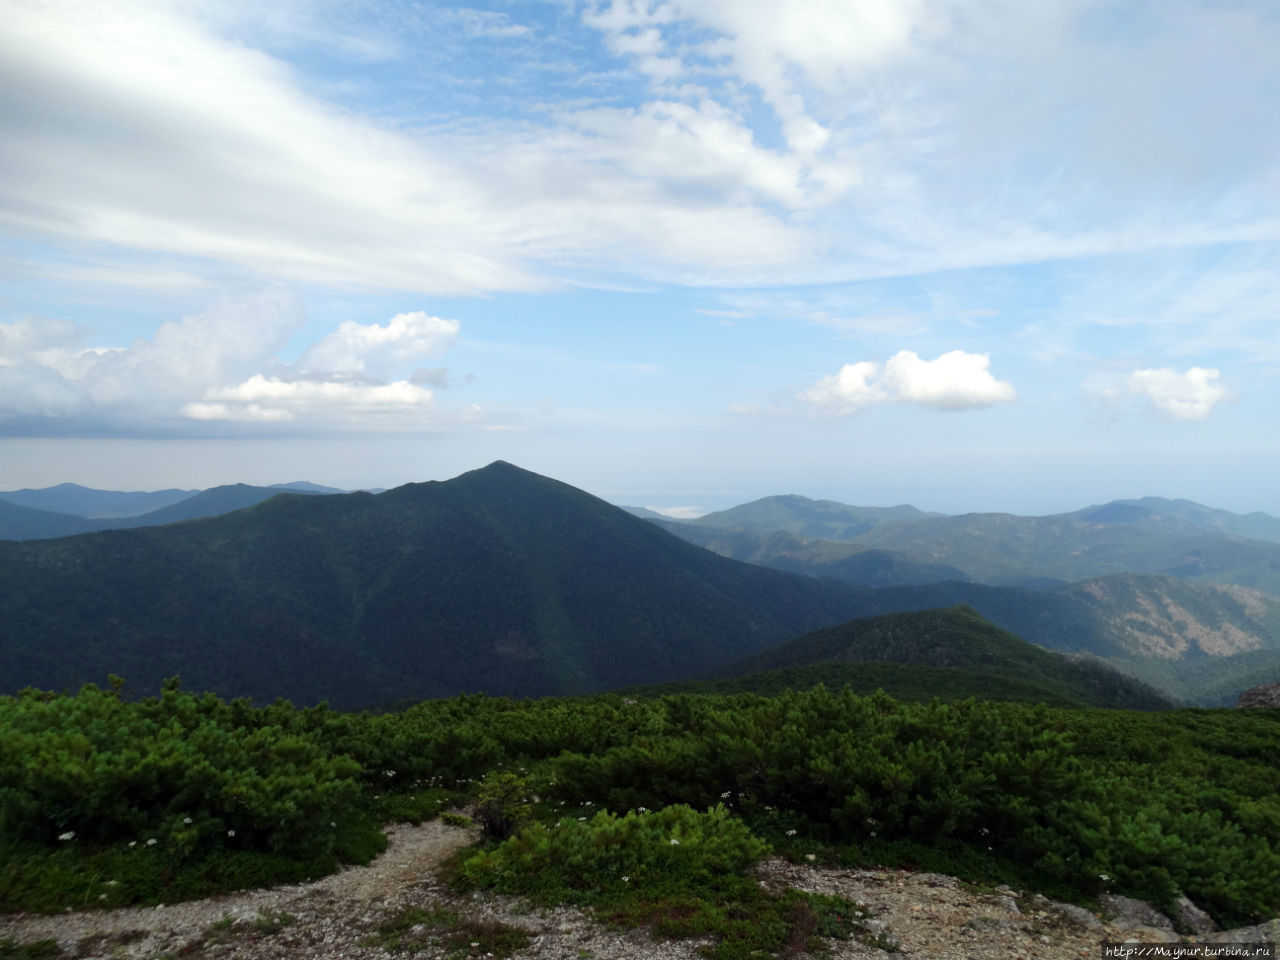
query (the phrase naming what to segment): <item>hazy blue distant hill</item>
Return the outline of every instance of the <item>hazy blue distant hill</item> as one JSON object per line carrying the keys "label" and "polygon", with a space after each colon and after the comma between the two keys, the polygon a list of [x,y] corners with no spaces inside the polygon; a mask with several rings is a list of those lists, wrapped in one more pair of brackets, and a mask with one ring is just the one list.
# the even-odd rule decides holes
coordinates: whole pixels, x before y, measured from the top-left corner
{"label": "hazy blue distant hill", "polygon": [[325,494],[337,494],[347,492],[342,489],[320,485],[306,481],[294,481],[285,483],[279,483],[268,485],[273,489],[304,493]]}
{"label": "hazy blue distant hill", "polygon": [[519,695],[579,692],[688,676],[785,638],[861,614],[866,593],[849,585],[781,573],[717,557],[578,490],[502,462],[446,482],[407,485],[380,495],[277,496],[251,508],[188,523],[0,546],[0,676],[9,690],[29,684],[58,688],[119,673],[142,689],[154,689],[162,677],[180,672],[188,686],[220,693],[354,706],[475,691]]}
{"label": "hazy blue distant hill", "polygon": [[977,514],[935,518],[878,527],[858,536],[858,544],[905,553],[919,561],[954,565],[981,582],[998,583],[1020,582],[1032,577],[1075,581],[1122,573],[1154,574],[1252,587],[1280,596],[1280,544],[1220,533],[1186,532],[1184,527],[1135,522],[1131,504],[1087,510],[1085,516],[1101,514],[1103,521],[1090,521],[1074,514],[1026,518],[1007,514]]}
{"label": "hazy blue distant hill", "polygon": [[768,497],[721,511],[708,514],[690,522],[697,526],[720,528],[749,528],[762,531],[784,531],[805,537],[838,540],[849,539],[882,525],[912,521],[940,515],[927,513],[909,505],[889,507],[860,507],[824,500],[813,500],[799,495],[785,495]]}
{"label": "hazy blue distant hill", "polygon": [[[1255,588],[1280,596],[1280,520],[1262,513],[1239,515],[1187,501],[1149,497],[1092,506],[1072,513],[1035,517],[985,512],[955,516],[925,513],[913,507],[865,508],[795,496],[770,497],[705,516],[671,532],[725,555],[779,569],[872,584],[918,583],[933,579],[971,579],[994,584],[1046,587],[1121,573],[1166,575]],[[879,557],[858,555],[874,550],[883,552]]]}
{"label": "hazy blue distant hill", "polygon": [[25,507],[89,518],[114,518],[134,516],[169,506],[194,495],[200,491],[169,489],[148,492],[134,491],[128,492],[93,489],[73,483],[63,483],[56,486],[38,489],[25,489],[0,493],[0,500]]}
{"label": "hazy blue distant hill", "polygon": [[232,484],[210,488],[171,506],[113,525],[113,529],[143,526],[155,526],[187,520],[217,516],[256,505],[277,496],[294,494],[308,496],[323,495],[328,488],[306,489],[292,484],[263,487],[241,484]]}
{"label": "hazy blue distant hill", "polygon": [[285,494],[318,495],[332,489],[309,484],[285,484],[269,487],[234,484],[212,488],[189,495],[170,505],[140,515],[108,518],[84,518],[42,511],[17,512],[24,509],[0,501],[0,540],[29,540],[44,539],[98,531],[163,525],[192,519],[216,516],[255,505],[273,497]]}
{"label": "hazy blue distant hill", "polygon": [[1129,524],[1170,535],[1223,534],[1280,544],[1280,519],[1260,512],[1242,515],[1208,507],[1188,500],[1145,497],[1137,500],[1117,500],[1101,506],[1090,507],[1067,515],[1089,523],[1114,524]]}
{"label": "hazy blue distant hill", "polygon": [[968,575],[956,567],[946,564],[922,562],[902,552],[869,548],[857,542],[807,538],[787,531],[765,531],[749,527],[720,527],[673,521],[659,517],[653,521],[677,536],[724,556],[789,572],[832,578],[861,585],[873,587],[932,583],[947,580],[969,580]]}
{"label": "hazy blue distant hill", "polygon": [[899,699],[962,699],[973,696],[985,699],[1044,702],[1052,706],[1165,709],[1174,703],[1144,684],[1095,661],[1075,659],[1040,648],[989,622],[966,604],[944,609],[895,614],[856,620],[807,634],[735,663],[720,671],[717,679],[683,687],[708,692],[753,692],[767,694],[824,683],[827,687],[848,685],[861,694],[881,689]]}
{"label": "hazy blue distant hill", "polygon": [[97,523],[81,517],[19,505],[0,499],[0,540],[24,540],[66,536],[97,530]]}

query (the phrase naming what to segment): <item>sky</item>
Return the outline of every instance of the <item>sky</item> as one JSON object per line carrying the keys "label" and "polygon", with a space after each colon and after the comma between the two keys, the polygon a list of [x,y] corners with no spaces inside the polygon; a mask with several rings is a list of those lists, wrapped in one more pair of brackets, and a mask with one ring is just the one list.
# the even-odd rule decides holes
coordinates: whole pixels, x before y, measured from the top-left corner
{"label": "sky", "polygon": [[1280,512],[1280,4],[1262,0],[503,0],[486,3],[189,0],[0,0],[0,491],[72,482],[114,490],[307,480],[348,489],[445,479],[500,458],[618,502],[692,514],[785,492],[855,504],[1043,514],[1144,494],[1186,498],[1231,510]]}

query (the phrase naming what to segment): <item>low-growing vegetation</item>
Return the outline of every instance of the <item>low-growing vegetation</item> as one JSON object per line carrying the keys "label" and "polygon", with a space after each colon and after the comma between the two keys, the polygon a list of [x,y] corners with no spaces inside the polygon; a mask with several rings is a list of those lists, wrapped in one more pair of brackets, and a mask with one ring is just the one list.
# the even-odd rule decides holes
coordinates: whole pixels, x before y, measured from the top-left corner
{"label": "low-growing vegetation", "polygon": [[527,946],[531,938],[525,931],[497,921],[466,917],[454,911],[440,908],[427,909],[414,907],[402,910],[382,922],[374,934],[365,940],[365,945],[380,947],[391,953],[414,953],[432,951],[433,955],[454,958],[485,956],[500,960]]}
{"label": "low-growing vegetation", "polygon": [[[295,708],[282,701],[263,707],[185,692],[174,681],[159,696],[131,702],[112,689],[85,688],[72,697],[29,690],[0,704],[0,911],[44,911],[156,903],[322,875],[343,862],[367,862],[386,843],[379,827],[390,820],[420,820],[465,807],[483,839],[453,865],[453,883],[547,903],[575,903],[619,924],[647,924],[659,935],[706,936],[718,958],[785,952],[816,937],[854,932],[852,906],[763,889],[750,868],[770,852],[805,862],[919,867],[983,882],[1009,882],[1086,904],[1105,891],[1140,897],[1165,907],[1185,894],[1227,926],[1280,915],[1280,711],[1181,710],[1157,713],[1073,710],[974,701],[914,703],[818,688],[774,696],[595,697],[525,701],[480,697],[432,701],[381,716]],[[421,918],[405,927],[415,937],[441,925]]]}
{"label": "low-growing vegetation", "polygon": [[533,823],[497,846],[464,860],[457,869],[454,882],[465,888],[484,888],[507,894],[523,895],[540,904],[568,903],[595,908],[597,914],[621,925],[649,925],[656,935],[675,938],[712,936],[717,942],[704,953],[713,960],[796,952],[819,945],[819,937],[850,936],[857,906],[830,897],[820,898],[790,890],[779,896],[748,876],[748,869],[770,852],[767,844],[721,804],[701,813],[678,803],[657,811],[632,811],[620,816],[601,810],[592,817],[562,818],[550,824]]}

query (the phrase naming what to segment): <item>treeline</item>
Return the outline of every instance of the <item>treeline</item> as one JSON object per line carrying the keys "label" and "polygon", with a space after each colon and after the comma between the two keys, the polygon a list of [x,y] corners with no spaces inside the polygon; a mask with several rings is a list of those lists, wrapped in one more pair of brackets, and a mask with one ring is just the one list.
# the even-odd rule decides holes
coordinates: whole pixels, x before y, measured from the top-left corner
{"label": "treeline", "polygon": [[[608,812],[618,816],[682,805],[701,812],[719,807],[754,838],[745,848],[846,864],[894,864],[948,871],[973,880],[1006,881],[1085,902],[1107,889],[1167,904],[1184,894],[1229,925],[1280,915],[1280,711],[1065,711],[1003,702],[905,703],[822,688],[772,697],[694,695],[524,700],[470,697],[425,702],[390,715],[346,714],[319,707],[298,710],[282,700],[264,708],[181,691],[173,681],[160,696],[129,702],[114,688],[86,687],[73,697],[29,690],[0,700],[0,910],[60,910],[70,906],[152,903],[322,874],[341,862],[366,861],[382,847],[381,823],[428,818],[451,806],[475,803],[516,836]],[[475,865],[463,873],[482,884],[484,870]]]}

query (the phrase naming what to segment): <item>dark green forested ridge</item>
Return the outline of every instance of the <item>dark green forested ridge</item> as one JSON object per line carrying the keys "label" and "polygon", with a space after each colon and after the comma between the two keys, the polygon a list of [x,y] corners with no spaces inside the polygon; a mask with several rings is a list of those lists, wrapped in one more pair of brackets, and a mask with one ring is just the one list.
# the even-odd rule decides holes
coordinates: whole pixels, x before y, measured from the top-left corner
{"label": "dark green forested ridge", "polygon": [[835,863],[908,865],[990,882],[1007,882],[1084,902],[1106,890],[1149,899],[1164,907],[1185,893],[1227,927],[1280,914],[1280,710],[1185,710],[1158,712],[1072,710],[972,701],[911,704],[822,688],[776,696],[597,697],[527,701],[474,697],[425,702],[393,715],[342,714],[324,708],[296,709],[282,701],[264,708],[183,692],[170,683],[162,696],[132,702],[91,686],[72,697],[28,691],[0,702],[0,909],[60,910],[69,905],[155,902],[315,874],[346,860],[368,859],[380,846],[379,822],[427,817],[468,798],[497,802],[516,839],[477,858],[464,872],[467,883],[504,888],[519,863],[611,837],[612,851],[593,873],[602,903],[624,873],[656,856],[645,814],[682,806],[653,824],[688,837],[721,836],[703,851],[690,841],[688,856],[725,852],[721,866],[685,864],[692,872],[740,870],[737,850],[757,857],[763,849]]}
{"label": "dark green forested ridge", "polygon": [[669,686],[670,692],[755,692],[768,694],[817,685],[846,685],[865,695],[880,690],[905,700],[982,698],[1046,703],[1052,706],[1166,709],[1174,704],[1154,690],[1095,661],[1072,658],[1039,648],[988,622],[967,604],[941,610],[894,614],[848,622],[787,641],[716,671],[716,680]]}
{"label": "dark green forested ridge", "polygon": [[785,638],[863,613],[866,591],[736,563],[695,548],[603,501],[561,483],[500,463],[445,482],[412,484],[378,495],[282,496],[224,516],[174,525],[0,546],[0,680],[10,692],[26,685],[69,689],[112,672],[126,673],[141,690],[156,690],[162,678],[179,672],[198,688],[268,700],[279,695],[307,704],[324,700],[346,707],[475,691],[524,695],[581,692],[687,676]]}

